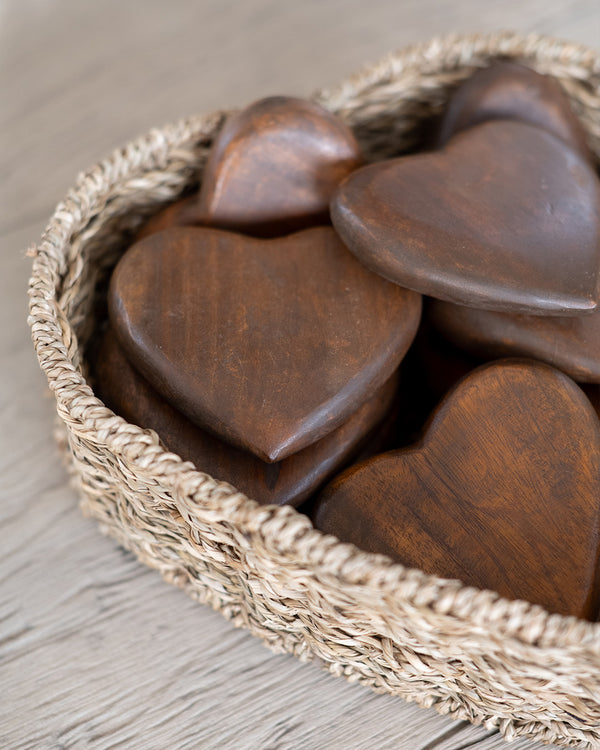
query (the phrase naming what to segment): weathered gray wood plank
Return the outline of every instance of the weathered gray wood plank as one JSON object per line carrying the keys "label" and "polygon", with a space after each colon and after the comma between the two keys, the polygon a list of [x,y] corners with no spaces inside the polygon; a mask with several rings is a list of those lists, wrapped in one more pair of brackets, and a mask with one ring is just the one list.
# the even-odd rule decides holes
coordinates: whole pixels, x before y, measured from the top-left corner
{"label": "weathered gray wood plank", "polygon": [[[6,0],[0,6],[0,231],[0,312],[3,355],[0,382],[0,746],[8,748],[258,748],[268,750],[327,748],[454,750],[468,746],[486,750],[505,747],[498,735],[332,678],[314,665],[302,665],[290,657],[271,655],[259,642],[169,587],[81,517],[51,438],[54,408],[35,360],[25,324],[28,265],[23,252],[39,235],[47,216],[81,169],[149,127],[191,113],[239,104],[270,92],[308,94],[392,49],[445,31],[508,28],[544,31],[597,46],[600,18],[597,0],[513,0],[484,6],[476,0],[397,2],[392,0],[308,2],[182,0],[170,6],[160,0],[127,3],[120,0]],[[536,744],[519,740],[514,750],[535,750]]]}

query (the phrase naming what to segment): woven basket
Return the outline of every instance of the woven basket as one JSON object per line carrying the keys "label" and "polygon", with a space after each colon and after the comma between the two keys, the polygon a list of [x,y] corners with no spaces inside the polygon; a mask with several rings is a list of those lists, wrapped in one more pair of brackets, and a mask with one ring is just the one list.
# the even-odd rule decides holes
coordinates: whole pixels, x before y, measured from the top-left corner
{"label": "woven basket", "polygon": [[[367,554],[313,529],[308,518],[288,507],[261,506],[163,449],[156,434],[127,423],[101,404],[86,380],[85,352],[96,323],[105,313],[104,297],[108,275],[134,231],[145,218],[198,182],[211,141],[224,121],[223,112],[151,131],[83,174],[57,209],[34,255],[29,321],[37,354],[57,402],[69,464],[81,496],[82,509],[143,562],[159,570],[164,578],[265,640],[273,650],[290,652],[303,659],[320,658],[331,672],[460,718],[498,728],[508,739],[520,735],[573,747],[600,748],[600,625],[548,613],[540,607],[409,570],[381,556]],[[417,142],[420,124],[442,110],[453,86],[498,55],[514,58],[561,80],[585,126],[592,149],[600,154],[600,58],[592,51],[546,38],[504,33],[485,36],[447,37],[394,55],[316,99],[342,116],[352,127],[370,160],[398,154]]]}

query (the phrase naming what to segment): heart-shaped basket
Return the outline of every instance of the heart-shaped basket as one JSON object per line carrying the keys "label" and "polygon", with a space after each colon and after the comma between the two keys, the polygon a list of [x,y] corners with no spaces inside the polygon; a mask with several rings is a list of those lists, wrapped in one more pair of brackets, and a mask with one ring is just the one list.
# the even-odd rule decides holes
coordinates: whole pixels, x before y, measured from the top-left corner
{"label": "heart-shaped basket", "polygon": [[[104,406],[86,380],[86,353],[105,311],[107,277],[135,230],[151,214],[198,182],[212,139],[222,125],[226,113],[217,113],[151,131],[83,174],[58,207],[34,253],[29,320],[37,354],[57,402],[64,444],[83,510],[143,562],[159,570],[164,578],[265,640],[273,650],[290,652],[303,659],[320,658],[331,672],[460,718],[498,728],[508,738],[521,735],[573,747],[600,748],[600,625],[548,613],[540,607],[409,570],[381,556],[370,555],[314,530],[308,518],[288,507],[262,506],[162,449],[156,434],[127,423]],[[561,81],[584,125],[593,153],[600,154],[600,56],[590,50],[544,37],[503,34],[446,37],[393,55],[315,99],[342,116],[353,128],[369,160],[400,154],[419,140],[424,124],[441,111],[453,86],[498,56],[516,59]]]}

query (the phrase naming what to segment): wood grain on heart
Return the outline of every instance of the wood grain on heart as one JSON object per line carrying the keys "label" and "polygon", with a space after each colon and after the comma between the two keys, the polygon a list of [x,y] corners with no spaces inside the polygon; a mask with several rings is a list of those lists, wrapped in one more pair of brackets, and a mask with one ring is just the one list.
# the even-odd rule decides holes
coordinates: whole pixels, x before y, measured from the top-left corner
{"label": "wood grain on heart", "polygon": [[146,238],[129,249],[115,269],[109,292],[109,309],[112,325],[129,359],[163,397],[198,424],[265,461],[281,460],[329,434],[349,418],[396,370],[417,331],[421,308],[421,296],[390,283],[367,270],[351,254],[330,227],[316,227],[281,239],[260,240],[214,229],[172,228]]}
{"label": "wood grain on heart", "polygon": [[500,60],[487,67],[476,72],[461,85],[451,97],[440,127],[439,145],[443,145],[458,132],[489,120],[500,120],[513,119],[539,127],[555,135],[580,152],[585,159],[592,162],[592,157],[582,125],[573,111],[564,89],[556,79],[547,75],[542,75],[529,68],[511,60]]}
{"label": "wood grain on heart", "polygon": [[198,205],[199,213],[204,224],[263,237],[280,236],[312,225],[329,223],[329,203],[333,192],[343,178],[363,163],[359,147],[351,131],[340,118],[312,102],[291,97],[277,96],[260,100],[228,119],[214,142],[203,176]]}
{"label": "wood grain on heart", "polygon": [[600,310],[589,315],[574,317],[535,316],[487,311],[433,300],[429,307],[429,317],[440,332],[457,346],[476,355],[491,358],[503,356],[525,356],[544,361],[562,370],[579,382],[600,383]]}
{"label": "wood grain on heart", "polygon": [[482,367],[462,381],[441,404],[422,442],[407,449],[383,454],[348,470],[324,490],[314,515],[316,527],[367,551],[384,553],[401,563],[444,578],[457,578],[469,585],[497,590],[503,597],[524,599],[542,605],[550,611],[590,618],[597,617],[600,601],[598,570],[600,530],[600,422],[585,395],[566,375],[541,363],[508,360]]}
{"label": "wood grain on heart", "polygon": [[128,362],[112,331],[108,331],[101,342],[95,360],[94,372],[100,396],[108,406],[129,421],[157,433],[167,449],[194,463],[197,469],[229,483],[262,504],[286,504],[299,505],[338,470],[346,465],[360,451],[366,448],[382,429],[391,411],[397,388],[398,378],[396,373],[343,424],[324,438],[281,462],[267,463],[261,461],[251,454],[231,446],[191,422],[162,399]]}
{"label": "wood grain on heart", "polygon": [[482,308],[539,314],[574,314],[593,311],[596,306],[600,242],[600,184],[592,168],[579,154],[545,131],[516,121],[488,122],[457,134],[442,151],[410,156],[370,165],[353,173],[341,185],[332,203],[332,221],[343,240],[366,266],[397,283],[433,297]]}
{"label": "wood grain on heart", "polygon": [[134,241],[138,241],[145,237],[173,226],[197,226],[201,223],[199,217],[197,205],[197,194],[192,194],[176,201],[158,212],[147,221],[140,229],[136,235]]}

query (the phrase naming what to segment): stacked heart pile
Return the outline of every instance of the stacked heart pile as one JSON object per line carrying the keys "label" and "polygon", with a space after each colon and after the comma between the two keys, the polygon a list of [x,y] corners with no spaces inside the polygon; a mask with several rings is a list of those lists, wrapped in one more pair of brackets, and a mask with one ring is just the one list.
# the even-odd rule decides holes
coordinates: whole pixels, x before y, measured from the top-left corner
{"label": "stacked heart pile", "polygon": [[[145,225],[115,268],[109,291],[109,325],[94,356],[98,389],[107,403],[129,420],[156,431],[166,447],[261,502],[303,504],[318,528],[367,551],[384,553],[406,565],[542,605],[552,611],[594,619],[600,615],[600,422],[592,404],[574,380],[600,384],[600,186],[583,131],[558,81],[502,60],[475,75],[456,90],[441,123],[435,148],[366,166],[350,129],[316,104],[285,97],[268,98],[229,118],[213,145],[199,192],[169,206]],[[421,438],[406,446],[415,423],[429,419]],[[508,354],[534,359],[488,360]]]}

